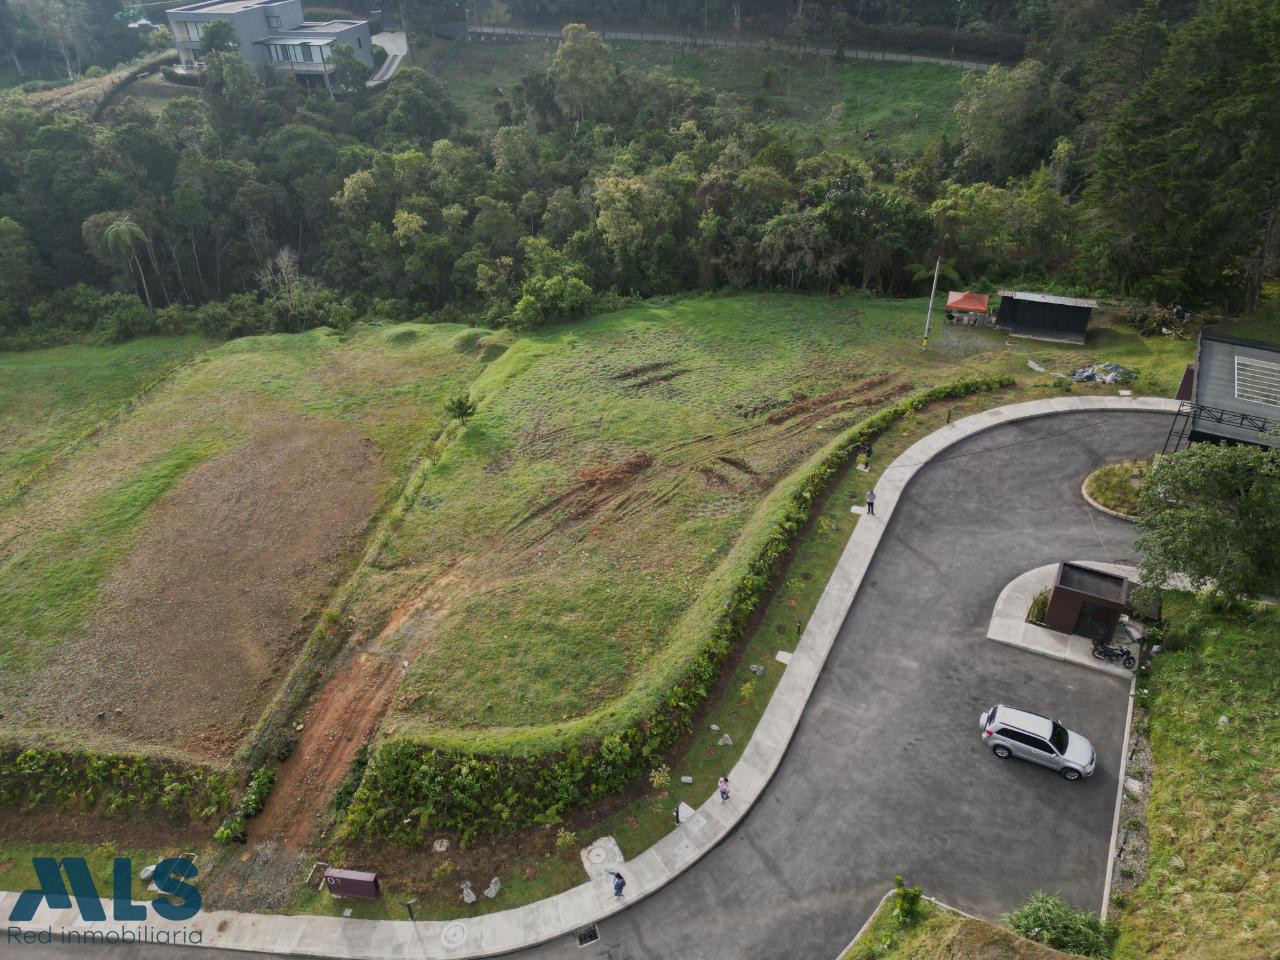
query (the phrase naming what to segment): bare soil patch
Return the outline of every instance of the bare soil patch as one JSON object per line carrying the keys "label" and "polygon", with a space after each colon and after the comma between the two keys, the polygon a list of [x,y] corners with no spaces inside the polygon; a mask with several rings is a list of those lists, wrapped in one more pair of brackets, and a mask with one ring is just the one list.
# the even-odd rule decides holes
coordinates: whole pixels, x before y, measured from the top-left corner
{"label": "bare soil patch", "polygon": [[885,383],[891,379],[891,374],[879,374],[859,381],[850,386],[809,399],[802,398],[782,409],[769,414],[765,421],[772,425],[780,424],[800,415],[831,406],[859,395]]}
{"label": "bare soil patch", "polygon": [[374,444],[344,424],[291,420],[260,431],[242,445],[192,470],[152,511],[130,554],[115,567],[87,629],[63,644],[58,657],[77,666],[76,672],[59,677],[54,693],[59,721],[102,727],[136,742],[172,745],[208,759],[228,759],[289,666],[313,611],[342,571],[344,561],[356,548],[375,508],[381,471]]}
{"label": "bare soil patch", "polygon": [[250,840],[266,838],[279,842],[285,849],[296,849],[310,840],[361,747],[372,738],[395,691],[401,673],[396,663],[386,658],[366,653],[351,659],[336,670],[304,714],[297,747],[288,761],[278,770],[277,784],[260,815],[248,822]]}
{"label": "bare soil patch", "polygon": [[11,806],[0,806],[0,836],[9,841],[25,843],[115,843],[120,850],[162,848],[172,845],[186,844],[188,849],[208,844],[213,828],[209,823],[193,820],[184,816],[173,816],[159,809],[152,810],[126,818],[106,815],[95,810],[64,809],[47,803],[30,812]]}

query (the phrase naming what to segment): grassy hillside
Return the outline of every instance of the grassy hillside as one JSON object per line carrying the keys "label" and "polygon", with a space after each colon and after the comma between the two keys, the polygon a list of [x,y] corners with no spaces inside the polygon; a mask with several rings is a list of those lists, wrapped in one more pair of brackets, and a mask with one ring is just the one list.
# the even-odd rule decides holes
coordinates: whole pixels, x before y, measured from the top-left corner
{"label": "grassy hillside", "polygon": [[1085,348],[1008,340],[996,331],[943,326],[923,353],[917,339],[925,302],[746,294],[644,306],[519,339],[471,387],[480,411],[440,452],[417,499],[359,588],[355,617],[362,631],[381,632],[380,647],[412,663],[391,715],[397,732],[473,731],[556,723],[600,709],[632,688],[677,639],[705,629],[696,600],[734,545],[750,536],[756,511],[773,489],[841,429],[911,389],[974,373],[1027,373],[1028,356],[1056,371],[1104,358],[1137,366],[1141,391],[1169,394],[1193,348],[1190,342],[1142,339],[1126,328],[1106,328]]}
{"label": "grassy hillside", "polygon": [[16,353],[0,353],[0,505],[15,485],[28,477],[64,448],[158,378],[208,345],[198,337],[149,337],[114,345],[94,346],[75,345]]}
{"label": "grassy hillside", "polygon": [[[770,120],[780,129],[798,135],[817,135],[828,147],[859,151],[886,148],[898,154],[914,154],[939,135],[954,130],[954,108],[963,71],[942,65],[880,63],[807,57],[755,48],[693,48],[656,43],[611,42],[614,62],[626,70],[668,70],[678,77],[694,79],[710,90],[733,93],[746,99],[761,118]],[[503,96],[507,97],[525,74],[547,68],[556,47],[547,43],[498,45],[466,44],[439,74],[476,127],[489,130],[498,124],[492,108]],[[873,138],[863,140],[870,129]]]}
{"label": "grassy hillside", "polygon": [[520,340],[472,385],[480,412],[445,450],[426,479],[422,495],[380,557],[357,620],[372,625],[391,618],[383,641],[413,663],[394,714],[398,729],[534,726],[578,716],[619,697],[684,632],[700,630],[693,602],[735,542],[748,535],[754,513],[773,488],[841,429],[916,387],[951,378],[978,366],[971,358],[993,344],[989,334],[923,357],[911,338],[921,311],[921,303],[750,296],[635,308]]}
{"label": "grassy hillside", "polygon": [[[393,494],[440,427],[441,402],[475,375],[483,361],[470,342],[458,349],[461,327],[369,328],[346,342],[327,330],[233,341],[189,364],[84,445],[0,514],[0,709],[7,725],[61,731],[56,736],[74,741],[84,729],[111,739],[172,745],[203,756],[220,757],[232,748],[297,646],[296,636],[360,544],[369,521]],[[44,400],[39,390],[8,392],[0,416],[33,436],[60,401],[48,356],[77,358],[92,373],[110,364],[120,350],[69,348],[4,357],[4,364],[54,395]],[[82,422],[106,404],[86,404]]]}
{"label": "grassy hillside", "polygon": [[1150,855],[1147,878],[1120,912],[1122,934],[1114,956],[1119,960],[1231,960],[1280,956],[1280,817],[1277,792],[1280,773],[1280,680],[1276,652],[1280,647],[1280,611],[1270,606],[1233,614],[1212,613],[1184,594],[1166,602],[1165,615],[1171,625],[1165,651],[1156,657],[1149,682],[1150,740],[1155,770],[1147,812]]}

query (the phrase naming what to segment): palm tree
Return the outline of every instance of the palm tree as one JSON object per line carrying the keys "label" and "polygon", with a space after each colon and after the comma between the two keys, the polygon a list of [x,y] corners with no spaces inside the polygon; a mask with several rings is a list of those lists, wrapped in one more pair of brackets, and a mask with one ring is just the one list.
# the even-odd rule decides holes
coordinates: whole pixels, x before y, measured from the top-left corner
{"label": "palm tree", "polygon": [[137,256],[136,248],[139,243],[146,244],[147,238],[144,229],[132,220],[131,216],[126,214],[109,224],[103,234],[104,245],[109,255],[121,259],[132,269],[136,269],[149,309],[153,306],[142,265]]}

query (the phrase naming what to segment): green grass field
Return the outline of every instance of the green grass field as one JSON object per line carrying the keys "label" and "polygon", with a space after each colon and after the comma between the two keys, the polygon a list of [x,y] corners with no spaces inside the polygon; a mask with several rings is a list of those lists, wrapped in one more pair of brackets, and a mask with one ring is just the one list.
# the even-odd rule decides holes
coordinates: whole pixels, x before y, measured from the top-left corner
{"label": "green grass field", "polygon": [[1170,625],[1164,651],[1156,656],[1149,683],[1150,740],[1155,769],[1147,812],[1150,853],[1147,878],[1118,913],[1122,930],[1116,960],[1227,960],[1280,955],[1280,817],[1277,792],[1280,761],[1280,675],[1275,654],[1280,643],[1280,611],[1270,605],[1232,614],[1213,613],[1185,594],[1167,598],[1164,614]]}
{"label": "green grass field", "polygon": [[98,346],[73,345],[18,353],[0,353],[0,475],[0,505],[15,485],[40,469],[50,459],[160,377],[208,346],[198,337],[148,337],[121,344]]}
{"label": "green grass field", "polygon": [[[887,149],[901,156],[915,155],[928,143],[954,130],[954,105],[959,95],[961,70],[940,65],[882,63],[809,57],[798,59],[781,51],[752,48],[696,48],[644,42],[612,42],[613,60],[627,71],[668,70],[679,77],[694,79],[710,90],[737,94],[780,130],[795,135],[816,135],[829,148],[853,152]],[[545,42],[507,45],[468,44],[439,72],[453,97],[479,129],[496,128],[495,89],[508,96],[524,75],[546,69],[556,47]],[[874,131],[871,140],[863,140],[868,131]]]}
{"label": "green grass field", "polygon": [[668,306],[636,308],[521,339],[471,386],[480,411],[444,450],[426,480],[422,496],[381,555],[358,620],[373,625],[385,620],[392,606],[431,607],[431,616],[410,615],[383,639],[413,663],[394,721],[400,731],[444,725],[473,729],[536,726],[580,716],[622,695],[678,637],[704,629],[695,604],[704,584],[747,531],[767,494],[840,430],[903,392],[978,369],[974,357],[995,345],[994,334],[978,334],[922,357],[913,337],[923,308],[921,302],[763,296],[696,298]]}

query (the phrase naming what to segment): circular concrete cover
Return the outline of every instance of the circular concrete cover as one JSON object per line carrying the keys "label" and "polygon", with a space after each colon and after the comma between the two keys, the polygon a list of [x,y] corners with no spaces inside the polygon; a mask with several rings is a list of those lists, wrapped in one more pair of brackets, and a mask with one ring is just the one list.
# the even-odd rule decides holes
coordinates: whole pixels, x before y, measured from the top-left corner
{"label": "circular concrete cover", "polygon": [[587,856],[589,861],[595,864],[601,864],[607,859],[608,855],[607,851],[602,846],[595,846],[589,851]]}
{"label": "circular concrete cover", "polygon": [[466,939],[467,933],[464,925],[457,922],[450,922],[444,929],[441,935],[441,942],[447,948],[456,948],[462,945]]}

